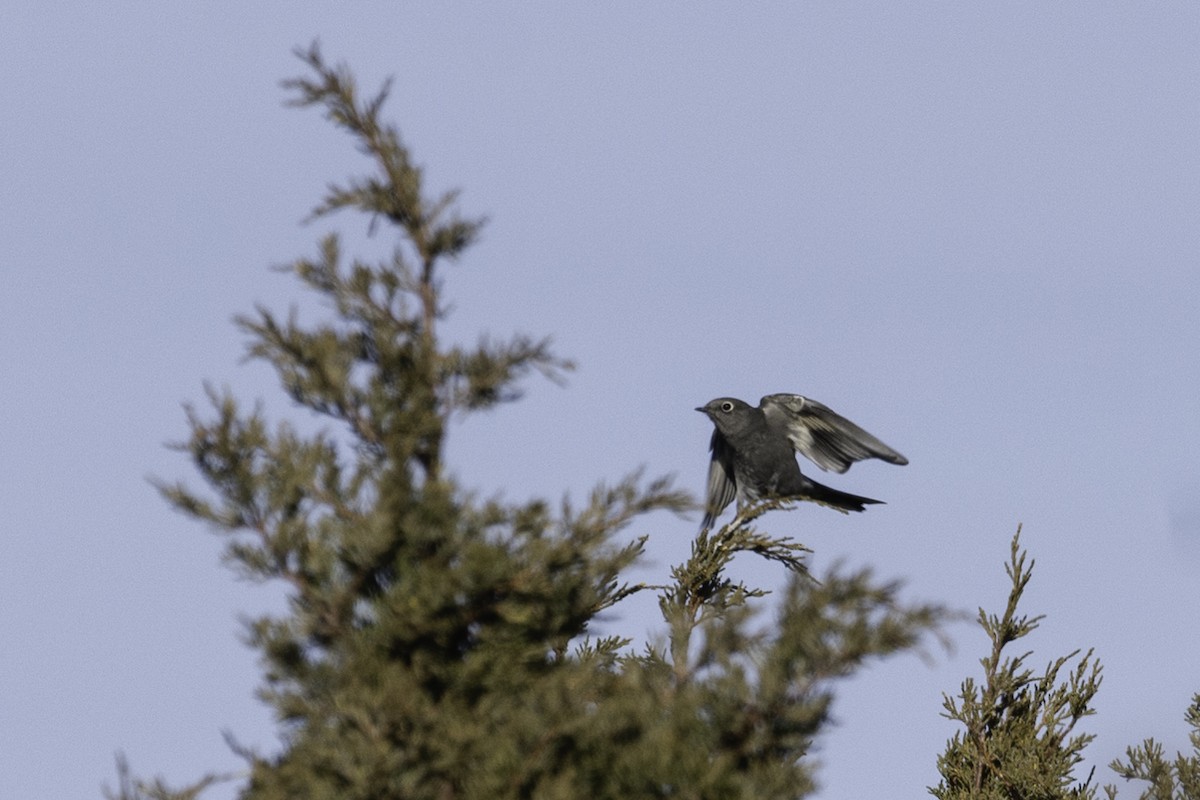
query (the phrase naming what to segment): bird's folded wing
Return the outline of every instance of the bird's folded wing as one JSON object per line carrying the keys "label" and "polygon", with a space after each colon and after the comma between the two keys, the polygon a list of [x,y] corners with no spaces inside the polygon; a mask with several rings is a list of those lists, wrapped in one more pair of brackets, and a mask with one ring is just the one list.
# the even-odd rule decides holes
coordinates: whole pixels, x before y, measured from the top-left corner
{"label": "bird's folded wing", "polygon": [[709,528],[721,512],[735,498],[736,490],[731,459],[727,444],[718,431],[714,431],[710,443],[712,454],[709,470],[705,506],[705,518],[702,524],[703,529]]}
{"label": "bird's folded wing", "polygon": [[769,425],[783,432],[796,450],[825,470],[843,473],[856,461],[875,457],[900,466],[909,463],[904,456],[858,426],[817,401],[795,394],[772,394],[761,399],[760,405]]}

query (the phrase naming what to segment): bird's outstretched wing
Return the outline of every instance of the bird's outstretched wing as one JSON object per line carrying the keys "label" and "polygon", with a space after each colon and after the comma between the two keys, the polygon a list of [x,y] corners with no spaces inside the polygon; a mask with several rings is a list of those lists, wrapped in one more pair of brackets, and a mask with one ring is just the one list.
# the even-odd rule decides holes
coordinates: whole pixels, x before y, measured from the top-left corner
{"label": "bird's outstretched wing", "polygon": [[734,499],[736,492],[731,455],[724,438],[719,432],[714,430],[710,443],[712,457],[710,462],[707,486],[704,519],[702,523],[702,530],[710,529],[718,516]]}
{"label": "bird's outstretched wing", "polygon": [[[854,462],[870,458],[877,458],[893,464],[904,465],[909,463],[904,456],[858,426],[817,401],[796,394],[773,394],[762,398],[759,405],[769,425],[785,434],[796,450],[825,470],[844,473]],[[710,470],[710,495],[712,479]]]}

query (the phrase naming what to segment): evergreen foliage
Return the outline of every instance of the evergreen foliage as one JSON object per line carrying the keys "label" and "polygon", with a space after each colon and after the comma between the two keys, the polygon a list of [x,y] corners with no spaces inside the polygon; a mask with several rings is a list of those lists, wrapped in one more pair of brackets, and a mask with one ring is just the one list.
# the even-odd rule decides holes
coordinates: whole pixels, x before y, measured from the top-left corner
{"label": "evergreen foliage", "polygon": [[[901,603],[896,584],[878,584],[868,572],[808,576],[800,544],[755,530],[755,520],[779,502],[750,507],[730,524],[697,540],[666,586],[629,585],[620,577],[644,550],[649,512],[693,510],[692,496],[638,472],[594,490],[585,504],[478,500],[446,474],[442,450],[452,416],[478,412],[520,397],[520,381],[534,371],[557,381],[570,367],[542,338],[483,339],[475,348],[445,346],[436,329],[446,312],[441,271],[476,239],[484,221],[458,216],[455,192],[432,197],[397,130],[379,119],[387,88],[364,101],[346,67],[328,65],[315,45],[299,53],[310,72],[286,83],[295,106],[316,107],[350,136],[375,167],[370,176],[331,187],[314,216],[355,209],[399,240],[385,263],[346,262],[337,235],[326,236],[315,257],[296,261],[290,269],[335,312],[333,321],[309,325],[261,307],[238,322],[250,337],[249,354],[272,365],[294,403],[326,420],[332,428],[309,437],[210,387],[207,409],[188,408],[191,437],[179,447],[190,456],[208,490],[176,483],[159,486],[168,502],[226,537],[226,560],[243,576],[288,586],[288,611],[249,623],[249,642],[262,653],[264,699],[276,712],[284,745],[269,755],[233,745],[249,764],[244,798],[697,798],[797,798],[814,788],[813,765],[803,757],[828,720],[834,683],[873,657],[914,649],[947,616],[940,606]],[[634,650],[625,636],[593,637],[592,621],[625,597],[658,590],[670,642]],[[728,578],[726,568],[740,552],[778,562],[791,576],[770,625],[756,624],[752,600],[765,592]],[[122,762],[118,798],[195,797],[215,776],[179,792],[130,778]]]}
{"label": "evergreen foliage", "polygon": [[[1015,656],[1007,655],[1006,647],[1033,632],[1044,617],[1017,615],[1017,607],[1032,574],[1034,564],[1019,547],[1020,528],[1012,540],[1010,561],[1005,568],[1012,584],[1004,613],[998,617],[979,608],[978,621],[992,643],[991,652],[981,660],[984,671],[982,687],[969,677],[963,681],[958,699],[944,696],[944,717],[960,722],[966,730],[955,734],[937,763],[943,780],[930,792],[942,800],[1050,800],[1058,798],[1094,798],[1096,790],[1089,780],[1074,784],[1073,768],[1081,762],[1083,751],[1094,735],[1073,732],[1078,721],[1094,713],[1091,703],[1101,683],[1101,668],[1090,650],[1069,667],[1069,663],[1079,655],[1077,650],[1050,663],[1040,675],[1025,665],[1030,652]],[[1064,681],[1058,679],[1064,667],[1068,667]]]}
{"label": "evergreen foliage", "polygon": [[[1200,800],[1200,693],[1196,693],[1184,717],[1191,729],[1189,736],[1192,747],[1192,755],[1177,754],[1173,762],[1165,758],[1162,745],[1151,738],[1147,739],[1140,745],[1127,748],[1125,761],[1116,758],[1109,766],[1124,779],[1143,781],[1150,785],[1139,796],[1140,800]],[[1116,786],[1105,786],[1107,795],[1111,800],[1117,796]]]}

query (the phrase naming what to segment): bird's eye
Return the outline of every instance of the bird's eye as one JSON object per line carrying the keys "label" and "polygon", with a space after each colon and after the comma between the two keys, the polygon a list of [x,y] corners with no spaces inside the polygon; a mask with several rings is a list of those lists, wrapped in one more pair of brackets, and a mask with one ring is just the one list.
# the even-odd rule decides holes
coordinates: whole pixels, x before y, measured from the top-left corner
{"label": "bird's eye", "polygon": [[720,407],[722,411],[727,413],[732,411],[734,408],[734,404],[728,401],[724,401]]}

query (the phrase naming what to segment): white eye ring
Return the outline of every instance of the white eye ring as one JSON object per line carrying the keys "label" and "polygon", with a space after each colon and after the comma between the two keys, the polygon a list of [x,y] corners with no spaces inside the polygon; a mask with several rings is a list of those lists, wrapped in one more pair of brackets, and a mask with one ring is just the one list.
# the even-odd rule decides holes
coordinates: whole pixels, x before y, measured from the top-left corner
{"label": "white eye ring", "polygon": [[734,408],[734,404],[728,401],[724,401],[720,407],[722,411],[727,413],[732,411]]}

